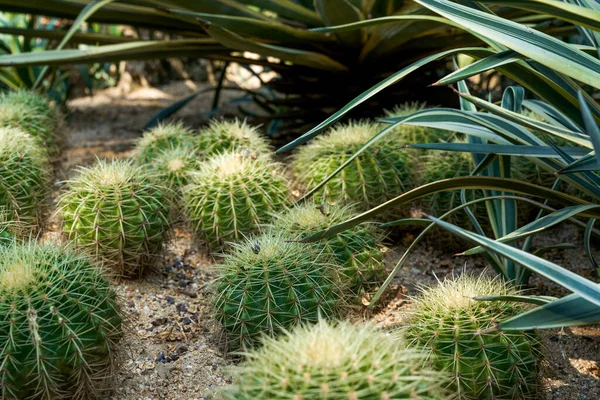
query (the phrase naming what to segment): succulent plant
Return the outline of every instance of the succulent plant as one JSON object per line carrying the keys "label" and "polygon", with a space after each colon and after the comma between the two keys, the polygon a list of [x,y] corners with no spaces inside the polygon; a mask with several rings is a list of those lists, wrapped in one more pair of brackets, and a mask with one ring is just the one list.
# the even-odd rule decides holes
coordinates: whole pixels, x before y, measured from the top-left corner
{"label": "succulent plant", "polygon": [[56,245],[43,245],[32,242],[21,244],[13,242],[0,247],[0,344],[0,398],[9,400],[16,399],[52,399],[63,398],[86,399],[102,389],[103,380],[111,376],[116,346],[122,335],[122,321],[121,312],[114,292],[98,267],[93,264],[84,256]]}
{"label": "succulent plant", "polygon": [[[457,134],[448,131],[429,127],[419,126],[406,124],[402,124],[393,129],[391,133],[398,135],[401,141],[407,144],[434,143],[445,141],[450,141],[452,137]],[[397,105],[391,110],[385,110],[385,117],[400,117],[410,115],[419,111],[425,110],[428,107],[426,103],[413,102]]]}
{"label": "succulent plant", "polygon": [[214,301],[217,320],[223,325],[231,348],[256,345],[264,334],[273,336],[300,323],[317,322],[319,317],[327,318],[336,316],[342,301],[342,296],[339,283],[336,278],[335,265],[331,263],[331,257],[326,255],[317,246],[286,241],[286,236],[276,232],[268,232],[261,236],[250,237],[242,242],[233,245],[232,251],[224,256],[216,286],[216,295]]}
{"label": "succulent plant", "polygon": [[433,400],[451,399],[442,388],[446,376],[426,367],[423,354],[407,348],[399,335],[386,333],[368,325],[357,327],[346,321],[334,326],[322,320],[316,325],[299,327],[277,339],[265,338],[263,347],[248,354],[246,362],[234,369],[234,385],[222,390],[222,397],[235,400],[291,399],[319,399],[342,400],[375,399],[410,399]]}
{"label": "succulent plant", "polygon": [[[408,152],[401,150],[402,142],[393,135],[386,135],[363,152],[314,195],[316,202],[336,202],[353,203],[362,210],[367,210],[379,205],[401,194],[412,186],[412,165]],[[310,189],[319,184],[345,162],[369,140],[381,130],[381,125],[363,121],[335,126],[327,135],[319,136],[307,145],[300,148],[293,161],[293,167],[299,181]]]}
{"label": "succulent plant", "polygon": [[190,183],[190,174],[198,170],[199,164],[198,158],[193,150],[183,147],[178,147],[161,151],[153,161],[147,167],[151,180],[160,186],[168,189],[167,195],[172,205],[178,206],[181,201],[182,190],[186,185]]}
{"label": "succulent plant", "polygon": [[501,332],[493,329],[500,321],[510,318],[523,311],[523,306],[517,303],[505,301],[490,302],[473,300],[477,296],[497,296],[518,294],[518,291],[498,278],[493,279],[483,275],[477,278],[467,275],[457,278],[444,280],[437,287],[426,289],[415,299],[414,307],[406,322],[406,333],[412,344],[428,351],[431,363],[436,368],[453,374],[452,388],[461,400],[480,400],[484,399],[505,400],[520,400],[536,398],[538,387],[538,369],[539,341],[534,331],[518,332]]}
{"label": "succulent plant", "polygon": [[280,211],[289,199],[288,183],[278,164],[262,157],[257,158],[245,157],[232,151],[213,157],[201,165],[199,171],[192,175],[191,183],[183,189],[183,198],[185,205],[185,214],[198,236],[206,240],[211,250],[220,250],[230,241],[235,241],[258,230],[261,224],[267,222],[270,213]]}
{"label": "succulent plant", "polygon": [[41,147],[47,149],[49,156],[55,156],[59,152],[63,142],[62,131],[62,117],[56,108],[43,97],[31,91],[18,91],[16,92],[6,92],[0,96],[0,126],[19,128],[34,137]]}
{"label": "succulent plant", "polygon": [[[357,294],[371,291],[385,279],[386,272],[383,260],[382,247],[383,233],[373,224],[362,224],[345,231],[317,245],[323,246],[325,252],[332,254],[336,262],[340,264],[343,277],[347,282],[347,287]],[[275,215],[273,227],[292,239],[300,239],[311,234],[321,231],[349,219],[356,214],[352,206],[307,203],[289,209],[284,213]]]}
{"label": "succulent plant", "polygon": [[24,234],[35,232],[39,228],[50,187],[50,168],[45,151],[41,147],[30,135],[16,127],[0,127],[0,205],[7,214],[8,220],[13,221],[24,229],[20,232]]}
{"label": "succulent plant", "polygon": [[250,126],[246,122],[235,119],[230,121],[226,120],[213,120],[208,127],[200,131],[198,135],[195,139],[195,148],[200,155],[207,157],[226,152],[234,151],[242,153],[247,153],[252,156],[265,155],[269,154],[270,147],[266,139],[258,133],[256,127]]}
{"label": "succulent plant", "polygon": [[160,251],[169,227],[169,211],[162,189],[151,183],[147,175],[141,168],[133,166],[131,162],[116,160],[112,162],[98,161],[92,168],[81,168],[78,177],[67,183],[70,187],[59,198],[59,211],[62,217],[62,229],[75,246],[84,250],[101,260],[120,275],[131,277],[141,274],[146,267],[150,265]]}
{"label": "succulent plant", "polygon": [[143,137],[138,142],[136,148],[136,157],[137,163],[141,166],[146,166],[152,163],[163,151],[178,148],[184,148],[193,150],[194,146],[194,137],[191,130],[187,129],[182,123],[168,123],[166,124],[160,124],[148,131],[144,133]]}

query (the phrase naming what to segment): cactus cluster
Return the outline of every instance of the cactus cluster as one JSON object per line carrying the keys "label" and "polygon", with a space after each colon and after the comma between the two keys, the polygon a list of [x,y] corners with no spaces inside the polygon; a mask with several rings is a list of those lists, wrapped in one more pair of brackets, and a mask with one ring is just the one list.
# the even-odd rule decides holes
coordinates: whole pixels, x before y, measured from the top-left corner
{"label": "cactus cluster", "polygon": [[277,339],[265,338],[263,347],[248,354],[247,361],[234,370],[234,385],[222,391],[223,398],[240,400],[285,399],[329,399],[333,400],[364,399],[380,399],[384,400],[399,399],[441,400],[452,398],[442,389],[446,376],[426,367],[423,354],[407,349],[402,339],[396,335],[383,332],[367,325],[360,327],[344,322],[334,325],[321,321],[316,325],[299,327]]}
{"label": "cactus cluster", "polygon": [[224,328],[231,348],[250,347],[259,343],[263,335],[275,336],[285,329],[289,329],[301,323],[317,322],[319,318],[335,317],[342,303],[342,291],[336,277],[335,265],[331,263],[331,258],[315,246],[286,241],[286,237],[280,233],[268,232],[261,236],[251,237],[240,243],[234,244],[231,252],[225,255],[216,286],[214,305],[217,319]]}
{"label": "cactus cluster", "polygon": [[44,98],[34,92],[26,91],[18,91],[16,92],[7,92],[0,95],[0,126],[19,128],[32,136],[41,147],[47,149],[49,156],[56,156],[60,150],[63,140],[61,133],[62,119],[57,109]]}
{"label": "cactus cluster", "polygon": [[258,230],[260,226],[268,221],[270,213],[280,211],[289,199],[289,184],[279,165],[267,158],[261,157],[256,158],[244,156],[234,152],[228,152],[213,157],[201,165],[198,172],[191,175],[191,183],[183,189],[183,200],[185,204],[185,213],[198,237],[203,238],[212,250],[220,250],[229,242],[240,240],[245,236]]}
{"label": "cactus cluster", "polygon": [[249,125],[244,121],[240,121],[236,119],[231,121],[225,120],[215,120],[210,123],[208,127],[200,131],[198,135],[195,139],[195,148],[199,154],[206,158],[217,154],[234,151],[255,157],[261,155],[269,154],[270,147],[266,139],[257,131],[256,127]]}
{"label": "cactus cluster", "polygon": [[160,124],[144,133],[143,137],[138,142],[136,148],[136,158],[138,165],[143,166],[151,165],[163,151],[171,150],[177,148],[184,148],[193,151],[194,145],[194,137],[192,131],[184,126],[182,123],[169,123],[165,124]]}
{"label": "cactus cluster", "polygon": [[[325,252],[332,254],[335,261],[339,264],[343,279],[347,281],[347,285],[354,293],[359,294],[371,291],[380,284],[386,278],[386,271],[383,261],[382,246],[383,232],[373,224],[362,224],[342,232],[318,245],[323,246]],[[289,238],[296,240],[326,229],[349,219],[355,215],[354,209],[350,206],[331,204],[324,204],[304,203],[275,216],[273,224],[274,228],[283,232]]]}
{"label": "cactus cluster", "polygon": [[504,332],[493,330],[498,323],[523,312],[523,308],[519,303],[504,301],[485,302],[472,299],[478,296],[506,296],[519,294],[515,288],[497,278],[493,279],[483,275],[477,278],[467,275],[458,278],[445,280],[436,287],[425,289],[415,300],[414,308],[406,321],[406,333],[412,344],[429,352],[429,360],[436,369],[450,372],[453,376],[451,387],[461,400],[518,400],[535,399],[538,391],[538,366],[536,358],[539,348],[539,341],[534,331],[520,332]]}
{"label": "cactus cluster", "polygon": [[45,151],[40,146],[30,135],[15,127],[0,127],[0,206],[8,215],[8,219],[17,223],[20,227],[24,228],[22,234],[33,233],[39,228],[49,190],[49,175],[50,168]]}
{"label": "cactus cluster", "polygon": [[73,398],[86,399],[101,390],[103,380],[111,376],[116,346],[122,335],[122,319],[115,293],[98,268],[81,255],[55,245],[41,245],[33,242],[22,244],[12,243],[0,247],[0,344],[0,398],[8,400]]}
{"label": "cactus cluster", "polygon": [[69,187],[59,198],[59,211],[62,218],[62,229],[75,246],[84,250],[101,260],[108,266],[114,268],[119,275],[132,277],[141,274],[160,251],[169,227],[168,207],[161,189],[154,185],[143,170],[126,161],[98,161],[92,168],[80,168],[80,174],[68,183]]}
{"label": "cactus cluster", "polygon": [[[360,154],[314,195],[317,202],[338,202],[353,203],[362,210],[367,210],[379,205],[401,194],[412,187],[412,163],[408,152],[401,149],[403,142],[395,135],[386,135]],[[300,148],[293,161],[293,168],[301,184],[311,189],[320,183],[328,176],[335,171],[370,139],[382,129],[381,125],[363,121],[334,126],[326,135],[320,136],[305,146]],[[402,212],[396,209],[395,215]]]}

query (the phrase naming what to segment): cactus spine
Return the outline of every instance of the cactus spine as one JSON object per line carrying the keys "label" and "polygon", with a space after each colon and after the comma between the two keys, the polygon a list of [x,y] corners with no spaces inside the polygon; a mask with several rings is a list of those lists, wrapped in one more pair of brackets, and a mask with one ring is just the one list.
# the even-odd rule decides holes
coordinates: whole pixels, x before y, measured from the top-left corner
{"label": "cactus spine", "polygon": [[169,227],[168,215],[169,211],[161,189],[152,184],[144,171],[128,162],[115,160],[111,163],[99,160],[96,165],[90,168],[81,168],[79,176],[68,183],[70,188],[62,194],[59,200],[60,213],[62,217],[62,229],[75,246],[84,250],[98,258],[111,267],[120,275],[131,277],[141,274],[145,268],[149,266],[161,249]]}
{"label": "cactus spine", "polygon": [[213,120],[208,127],[200,131],[195,140],[195,148],[203,157],[210,157],[214,155],[232,151],[249,155],[253,157],[269,154],[270,147],[266,139],[257,132],[257,128],[249,125],[244,121],[240,121],[236,119],[231,121],[223,120]]}
{"label": "cactus spine", "polygon": [[[326,184],[315,196],[316,202],[333,202],[340,201],[354,204],[362,210],[368,210],[393,198],[410,188],[412,183],[411,164],[408,153],[400,148],[403,143],[393,135],[386,135],[363,152]],[[293,161],[293,167],[299,181],[309,189],[315,187],[339,167],[383,128],[379,125],[362,121],[334,127],[327,135],[321,136],[299,150]]]}
{"label": "cactus spine", "polygon": [[144,133],[143,137],[138,142],[136,148],[136,159],[139,166],[147,166],[153,163],[156,159],[163,151],[170,150],[177,148],[184,148],[193,150],[194,137],[191,131],[184,127],[182,123],[170,123],[166,124],[160,124],[148,131]]}
{"label": "cactus spine", "polygon": [[184,200],[186,207],[186,215],[198,236],[205,239],[212,250],[221,250],[227,242],[239,240],[258,230],[260,225],[266,223],[270,213],[280,211],[289,199],[288,188],[288,181],[282,173],[279,164],[262,157],[257,158],[245,157],[236,153],[230,152],[216,156],[200,166],[200,170],[193,175],[191,184],[184,188]]}
{"label": "cactus spine", "polygon": [[321,320],[317,325],[299,327],[277,339],[265,338],[263,347],[250,353],[246,362],[234,370],[234,385],[222,391],[223,398],[241,400],[284,399],[319,399],[342,400],[375,399],[410,399],[433,400],[451,399],[441,388],[446,376],[425,367],[423,355],[405,347],[401,338],[393,334],[387,334],[371,326],[358,327],[344,321],[334,326]]}
{"label": "cactus spine", "polygon": [[300,323],[316,322],[320,316],[324,318],[336,316],[341,300],[341,295],[334,270],[335,265],[330,263],[330,258],[314,246],[291,242],[287,242],[285,237],[279,233],[267,233],[258,237],[252,237],[238,244],[234,244],[232,252],[225,255],[216,286],[216,294],[214,302],[217,320],[222,324],[232,348],[257,345],[264,334],[273,336]]}
{"label": "cactus spine", "polygon": [[[351,229],[344,231],[332,238],[318,244],[324,247],[325,252],[333,255],[336,262],[340,264],[343,277],[347,281],[349,289],[358,294],[370,291],[376,287],[385,279],[386,271],[383,263],[382,244],[383,234],[374,224],[362,224]],[[286,212],[275,216],[274,228],[283,231],[285,235],[293,239],[300,239],[312,234],[326,229],[349,219],[356,214],[351,206],[323,204],[306,203],[290,209]]]}
{"label": "cactus spine", "polygon": [[50,167],[45,152],[31,136],[18,128],[0,127],[0,205],[10,221],[14,221],[17,225],[23,228],[21,233],[25,234],[35,232],[40,226],[43,212],[49,190]]}
{"label": "cactus spine", "polygon": [[23,245],[13,242],[5,246],[0,246],[0,344],[0,398],[9,400],[18,399],[51,399],[62,398],[87,399],[102,389],[103,380],[111,376],[115,347],[122,334],[120,309],[116,301],[116,295],[98,268],[81,255],[54,245],[42,245],[32,242]]}
{"label": "cactus spine", "polygon": [[493,280],[483,275],[477,278],[464,275],[458,279],[446,280],[436,287],[424,290],[415,300],[415,306],[407,321],[407,335],[414,345],[429,351],[431,362],[436,368],[453,374],[452,388],[461,400],[523,400],[536,398],[538,388],[537,381],[537,359],[539,343],[535,332],[510,332],[488,331],[501,321],[514,316],[523,311],[522,305],[508,301],[487,302],[472,300],[477,296],[517,295],[518,291],[497,278]]}

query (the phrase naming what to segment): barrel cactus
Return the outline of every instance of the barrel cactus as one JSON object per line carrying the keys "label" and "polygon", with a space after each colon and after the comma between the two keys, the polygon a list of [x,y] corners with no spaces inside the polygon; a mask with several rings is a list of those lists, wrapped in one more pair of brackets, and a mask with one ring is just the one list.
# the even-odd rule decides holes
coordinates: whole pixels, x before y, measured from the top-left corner
{"label": "barrel cactus", "polygon": [[[407,144],[434,143],[445,141],[449,141],[456,134],[448,131],[429,127],[406,124],[402,124],[392,130],[392,134],[398,135],[400,140]],[[411,102],[397,105],[391,110],[385,110],[385,118],[407,116],[426,109],[427,107],[426,103]]]}
{"label": "barrel cactus", "polygon": [[474,300],[475,296],[488,296],[517,295],[518,291],[498,278],[492,279],[483,275],[477,278],[468,275],[464,275],[456,279],[448,279],[440,283],[437,287],[426,289],[415,299],[414,309],[408,317],[406,332],[413,345],[428,350],[431,364],[439,369],[453,374],[452,388],[461,400],[514,400],[535,399],[538,391],[538,367],[539,341],[534,331],[518,332],[500,332],[492,329],[500,322],[514,316],[523,311],[523,306],[517,303],[504,301],[487,302]]}
{"label": "barrel cactus", "polygon": [[277,339],[265,338],[263,347],[248,354],[246,362],[234,369],[234,385],[222,390],[223,398],[240,400],[287,399],[328,399],[333,400],[384,399],[410,399],[433,400],[451,399],[441,388],[447,376],[426,367],[423,354],[407,348],[401,338],[396,335],[383,332],[369,325],[359,327],[343,321],[336,326],[321,320],[317,325],[299,327]]}
{"label": "barrel cactus", "polygon": [[[412,167],[409,153],[400,149],[403,143],[394,135],[387,135],[376,142],[357,157],[314,195],[317,202],[335,202],[339,201],[356,204],[362,210],[367,210],[379,205],[401,194],[412,187]],[[310,189],[319,184],[339,167],[382,129],[381,125],[363,121],[336,126],[327,134],[317,138],[307,145],[300,148],[293,161],[293,168],[300,183]]]}
{"label": "barrel cactus", "polygon": [[0,344],[0,398],[10,400],[15,399],[52,399],[63,398],[86,399],[104,389],[103,381],[111,376],[116,346],[122,335],[122,317],[115,293],[99,269],[82,255],[55,245],[42,245],[34,242],[23,244],[12,243],[0,247]]}
{"label": "barrel cactus", "polygon": [[21,226],[23,234],[33,233],[39,228],[50,187],[50,168],[47,158],[46,153],[33,137],[17,127],[0,127],[0,206],[7,215],[7,218]]}
{"label": "barrel cactus", "polygon": [[264,335],[275,336],[284,329],[289,329],[300,323],[316,322],[319,317],[327,318],[336,316],[341,304],[342,296],[335,272],[335,265],[330,263],[330,258],[315,246],[288,241],[281,233],[268,232],[261,236],[251,237],[240,243],[234,244],[232,251],[224,256],[216,286],[214,305],[217,320],[221,323],[226,333],[230,347],[237,348],[256,345]]}
{"label": "barrel cactus", "polygon": [[56,156],[60,150],[63,141],[62,132],[62,118],[54,106],[46,99],[40,95],[30,91],[19,91],[15,92],[6,92],[0,96],[0,126],[19,128],[34,137],[40,146],[48,151],[49,156]]}
{"label": "barrel cactus", "polygon": [[108,266],[113,268],[119,275],[131,277],[141,274],[145,268],[149,266],[161,249],[169,227],[168,208],[162,189],[154,185],[143,170],[126,161],[116,160],[112,162],[99,161],[92,168],[81,168],[78,177],[67,183],[70,187],[59,198],[59,211],[62,217],[62,229],[75,246],[84,250],[101,260]]}
{"label": "barrel cactus", "polygon": [[166,194],[172,205],[178,205],[181,199],[182,191],[183,187],[190,183],[190,175],[198,169],[199,163],[198,159],[194,151],[188,148],[182,147],[175,148],[161,151],[154,160],[146,167],[152,180],[167,190]]}
{"label": "barrel cactus", "polygon": [[[373,224],[361,224],[324,241],[319,245],[324,247],[325,252],[333,255],[335,260],[341,267],[343,278],[348,281],[348,288],[357,294],[368,292],[378,286],[386,278],[386,270],[383,262],[382,245],[383,233]],[[275,229],[281,230],[287,237],[296,240],[326,229],[349,219],[355,215],[355,211],[351,206],[324,204],[305,203],[275,216],[273,225]]]}
{"label": "barrel cactus", "polygon": [[257,132],[257,128],[247,124],[246,121],[233,120],[213,120],[206,129],[200,130],[198,135],[195,140],[195,148],[202,157],[209,157],[218,154],[231,151],[235,151],[255,157],[261,155],[269,154],[270,147],[266,139]]}
{"label": "barrel cactus", "polygon": [[289,185],[278,164],[262,157],[257,158],[247,157],[231,151],[214,157],[201,165],[199,171],[192,175],[191,183],[183,189],[183,200],[185,204],[185,213],[198,237],[203,238],[212,250],[221,250],[228,242],[242,239],[244,235],[250,234],[258,230],[261,224],[265,223],[269,217],[269,213],[276,212],[282,209],[289,199],[288,189]]}
{"label": "barrel cactus", "polygon": [[136,157],[137,161],[140,166],[146,166],[154,162],[161,152],[177,148],[193,149],[194,138],[192,132],[181,123],[167,123],[165,124],[160,124],[144,133],[143,137],[138,142],[136,148]]}

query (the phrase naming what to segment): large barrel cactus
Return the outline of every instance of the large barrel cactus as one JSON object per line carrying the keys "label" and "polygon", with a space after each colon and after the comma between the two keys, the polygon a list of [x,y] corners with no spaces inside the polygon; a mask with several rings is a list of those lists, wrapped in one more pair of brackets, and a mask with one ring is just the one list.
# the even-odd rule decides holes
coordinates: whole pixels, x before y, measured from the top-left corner
{"label": "large barrel cactus", "polygon": [[214,157],[202,164],[198,173],[192,175],[191,183],[184,188],[185,213],[197,235],[206,241],[212,250],[220,250],[229,242],[239,240],[255,231],[270,218],[270,213],[280,211],[289,200],[289,183],[282,171],[280,165],[262,157],[257,158],[247,157],[234,152],[228,152]]}
{"label": "large barrel cactus", "polygon": [[40,226],[50,187],[50,168],[47,158],[46,153],[33,137],[16,127],[0,127],[0,205],[8,220],[13,221],[21,228],[21,233],[26,235],[35,232]]}
{"label": "large barrel cactus", "polygon": [[383,332],[371,326],[355,326],[348,322],[333,325],[321,320],[317,325],[299,327],[277,339],[265,338],[263,347],[248,354],[247,361],[234,370],[234,385],[222,390],[223,398],[240,400],[295,399],[328,399],[332,400],[367,399],[379,399],[383,400],[400,399],[440,400],[452,398],[442,389],[446,376],[426,367],[423,355],[411,349],[407,349],[402,339],[396,335]]}
{"label": "large barrel cactus", "polygon": [[103,388],[103,381],[111,377],[116,346],[122,335],[122,317],[114,292],[100,270],[82,255],[55,245],[42,245],[35,243],[19,244],[12,242],[0,248],[0,398],[8,400],[37,399],[51,400],[60,398],[89,399]]}
{"label": "large barrel cactus", "polygon": [[233,151],[255,157],[269,154],[270,148],[267,139],[258,132],[256,127],[249,125],[244,121],[236,120],[213,120],[208,127],[199,131],[198,135],[195,139],[195,148],[200,156],[207,157],[226,152]]}
{"label": "large barrel cactus", "polygon": [[[412,187],[412,167],[409,153],[401,149],[403,142],[399,140],[396,135],[386,135],[364,151],[327,183],[315,196],[316,202],[335,202],[340,201],[354,204],[362,210],[367,210],[379,205],[399,195]],[[300,148],[293,161],[294,171],[300,183],[308,189],[315,187],[336,170],[368,141],[381,130],[383,126],[367,122],[354,122],[336,126],[325,135],[318,137],[307,145]]]}
{"label": "large barrel cactus", "polygon": [[516,400],[535,399],[538,392],[538,363],[539,341],[534,331],[520,332],[500,332],[492,329],[500,322],[514,316],[523,311],[523,307],[517,303],[504,301],[488,302],[473,300],[478,296],[490,296],[513,295],[518,293],[515,289],[499,279],[488,278],[484,275],[478,278],[464,275],[457,279],[449,279],[442,282],[436,287],[424,290],[415,300],[414,308],[406,321],[406,332],[413,345],[429,352],[430,363],[438,369],[449,372],[453,375],[452,388],[460,400]]}
{"label": "large barrel cactus", "polygon": [[[336,262],[340,264],[343,279],[347,280],[348,288],[357,294],[368,292],[378,286],[386,278],[386,272],[383,260],[382,246],[383,233],[373,224],[361,224],[322,242],[315,244],[323,247],[324,251],[333,255]],[[282,231],[284,235],[293,240],[299,240],[309,235],[326,229],[349,219],[355,215],[354,207],[339,205],[304,203],[275,216],[273,224],[274,228]]]}
{"label": "large barrel cactus", "polygon": [[235,348],[257,345],[264,334],[274,336],[301,323],[316,322],[319,317],[326,318],[335,316],[341,304],[342,295],[336,278],[335,265],[330,263],[330,257],[322,253],[318,247],[297,243],[287,242],[285,237],[279,233],[266,233],[265,235],[249,238],[241,243],[233,245],[233,251],[225,255],[216,286],[216,292],[214,304],[217,319],[222,325],[227,335],[230,347]]}
{"label": "large barrel cactus", "polygon": [[62,218],[62,229],[75,246],[84,250],[101,260],[119,275],[131,277],[141,274],[146,267],[150,266],[156,255],[160,252],[169,227],[168,210],[167,202],[160,188],[154,185],[143,170],[134,166],[130,162],[117,160],[112,162],[99,161],[92,168],[81,168],[78,176],[68,183],[69,187],[59,199],[59,211]]}
{"label": "large barrel cactus", "polygon": [[163,151],[178,148],[182,148],[193,149],[194,137],[192,131],[187,128],[181,123],[167,123],[160,124],[144,133],[143,137],[138,142],[136,148],[136,155],[137,163],[141,166],[147,166],[153,163],[156,159]]}

